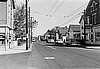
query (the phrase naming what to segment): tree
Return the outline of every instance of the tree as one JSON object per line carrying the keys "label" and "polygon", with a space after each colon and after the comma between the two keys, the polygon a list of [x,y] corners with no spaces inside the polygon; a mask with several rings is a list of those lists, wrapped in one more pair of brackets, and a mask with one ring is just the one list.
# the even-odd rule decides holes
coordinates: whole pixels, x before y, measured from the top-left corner
{"label": "tree", "polygon": [[14,30],[14,31],[16,38],[25,36],[26,32],[25,18],[25,8],[24,4],[20,4],[22,5],[16,6],[16,9],[14,13],[14,25],[13,23],[14,27],[13,26]]}

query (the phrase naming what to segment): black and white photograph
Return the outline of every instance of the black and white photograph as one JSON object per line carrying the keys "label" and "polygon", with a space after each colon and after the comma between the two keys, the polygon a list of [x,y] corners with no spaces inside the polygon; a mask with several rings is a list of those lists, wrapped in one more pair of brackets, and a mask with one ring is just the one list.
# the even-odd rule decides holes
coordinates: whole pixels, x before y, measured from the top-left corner
{"label": "black and white photograph", "polygon": [[100,0],[0,0],[0,69],[100,69]]}

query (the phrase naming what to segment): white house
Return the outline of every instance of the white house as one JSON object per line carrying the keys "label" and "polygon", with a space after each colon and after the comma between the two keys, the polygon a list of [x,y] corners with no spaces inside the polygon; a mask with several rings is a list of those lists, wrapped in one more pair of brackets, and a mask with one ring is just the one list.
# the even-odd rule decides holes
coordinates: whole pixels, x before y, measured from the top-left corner
{"label": "white house", "polygon": [[80,40],[81,39],[80,34],[80,25],[69,25],[69,31],[68,29],[69,35],[69,39],[74,40]]}

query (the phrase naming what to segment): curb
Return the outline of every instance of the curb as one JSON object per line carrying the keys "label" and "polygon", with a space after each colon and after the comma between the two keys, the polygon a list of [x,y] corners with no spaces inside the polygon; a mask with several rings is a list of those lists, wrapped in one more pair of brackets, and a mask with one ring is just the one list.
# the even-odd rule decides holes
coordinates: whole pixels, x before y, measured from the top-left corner
{"label": "curb", "polygon": [[16,50],[11,50],[0,52],[0,55],[4,55],[17,54],[22,53],[31,52],[31,49],[27,50],[22,50],[24,51],[20,50],[22,51]]}
{"label": "curb", "polygon": [[99,50],[100,48],[100,47],[95,47],[89,46],[91,47],[85,47],[88,49],[94,49]]}
{"label": "curb", "polygon": [[[0,55],[4,55],[17,54],[22,53],[31,52],[32,48],[28,48],[28,50],[25,49],[25,45],[23,43],[22,46],[18,46],[14,48],[10,49],[6,51],[0,51]],[[32,44],[31,45],[32,47]]]}

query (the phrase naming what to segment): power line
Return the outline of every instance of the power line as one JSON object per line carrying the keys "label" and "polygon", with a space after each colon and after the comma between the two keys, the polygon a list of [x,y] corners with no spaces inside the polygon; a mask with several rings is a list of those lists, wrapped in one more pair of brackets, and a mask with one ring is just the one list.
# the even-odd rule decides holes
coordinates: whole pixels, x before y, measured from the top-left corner
{"label": "power line", "polygon": [[81,16],[79,15],[83,12],[76,14],[75,16],[63,23],[64,24],[58,25],[61,26],[65,24],[74,20],[79,17]]}
{"label": "power line", "polygon": [[[50,10],[46,16],[50,15],[49,14],[55,6],[57,4],[58,0],[56,0],[56,1]],[[45,20],[43,26],[46,22],[46,18]],[[51,18],[51,15],[50,16]],[[47,21],[48,21],[48,20],[47,19]]]}
{"label": "power line", "polygon": [[63,16],[53,16],[39,12],[35,11],[33,11],[34,13],[42,15],[49,17],[63,17],[64,18],[69,17],[73,15],[79,11],[84,9],[87,3],[85,4],[80,7],[76,9],[72,12],[67,15]]}
{"label": "power line", "polygon": [[[56,9],[52,14],[52,15],[49,16],[51,16],[54,15],[59,8],[61,7],[65,0],[63,0],[63,1]],[[50,19],[50,18],[47,20],[47,23]]]}
{"label": "power line", "polygon": [[51,16],[55,14],[60,7],[61,7],[65,0],[63,0],[63,1],[56,9],[52,14]]}
{"label": "power line", "polygon": [[58,0],[56,0],[55,4],[54,4],[48,13],[49,14],[55,6],[57,4]]}
{"label": "power line", "polygon": [[[66,17],[68,18],[73,15],[79,11],[84,9],[84,8],[87,4],[88,3],[85,4],[80,7],[76,9],[72,12],[68,14],[68,15],[63,18],[67,18]],[[65,20],[66,19],[59,21],[61,22]],[[82,9],[82,7],[83,7],[83,8]]]}
{"label": "power line", "polygon": [[73,14],[82,9],[86,7],[85,6],[89,3],[85,3],[85,4],[73,11],[74,12],[69,13],[69,16]]}

